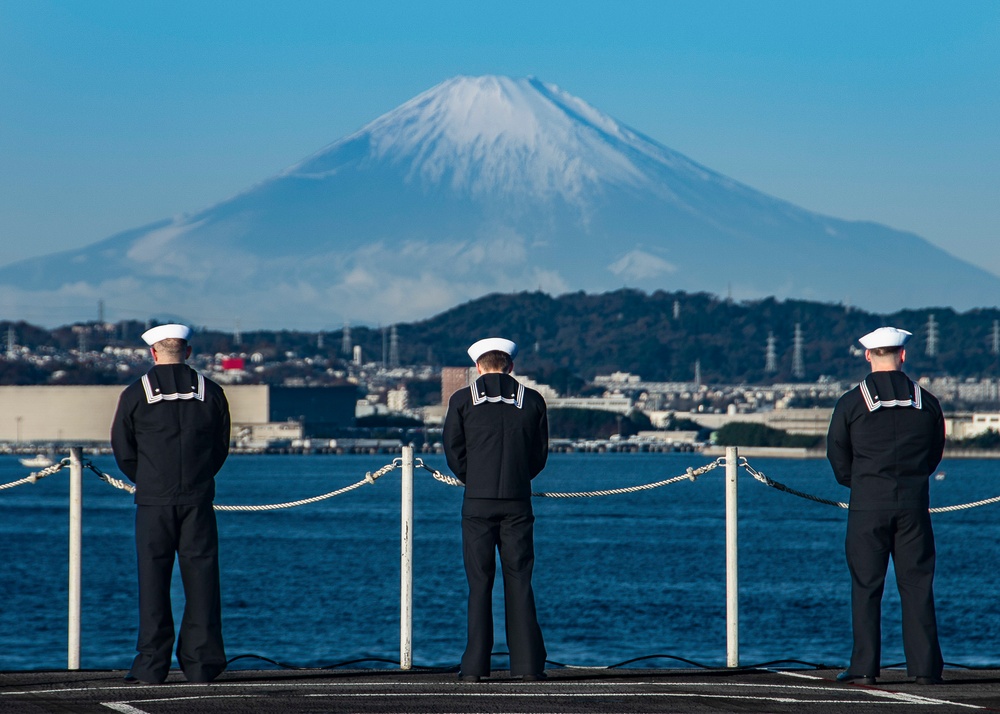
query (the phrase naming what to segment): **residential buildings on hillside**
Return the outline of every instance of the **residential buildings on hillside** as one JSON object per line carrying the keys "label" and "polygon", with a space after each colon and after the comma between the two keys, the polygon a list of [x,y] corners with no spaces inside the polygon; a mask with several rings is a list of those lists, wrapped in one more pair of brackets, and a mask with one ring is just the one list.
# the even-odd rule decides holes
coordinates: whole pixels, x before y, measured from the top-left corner
{"label": "residential buildings on hillside", "polygon": [[[474,367],[387,366],[382,362],[345,361],[278,350],[269,352],[195,354],[193,365],[237,394],[265,388],[283,412],[279,419],[258,415],[240,421],[239,438],[251,442],[332,435],[355,418],[399,418],[433,429],[442,425],[449,396],[475,379]],[[522,382],[542,393],[551,409],[592,409],[624,416],[640,411],[656,429],[677,429],[675,422],[684,420],[713,431],[733,421],[758,423],[794,434],[825,435],[833,404],[853,384],[824,378],[817,381],[761,385],[704,384],[697,378],[686,382],[650,382],[635,374],[620,371],[598,376],[571,395],[560,394],[554,387],[534,381],[529,374],[515,374]],[[49,369],[48,385],[1,386],[3,407],[0,417],[0,442],[59,441],[83,437],[63,416],[45,418],[45,410],[91,412],[87,439],[103,439],[109,413],[122,386],[146,370],[150,363],[147,348],[107,346],[92,352],[82,343],[72,350],[33,349],[12,344],[0,358],[9,365]],[[940,398],[948,413],[948,434],[953,438],[967,438],[1000,427],[1000,378],[966,379],[935,377],[920,382]],[[323,405],[301,401],[304,393],[328,394],[351,394],[349,410],[339,398],[336,420],[322,419]],[[89,369],[106,383],[90,385],[60,385],[60,370],[51,370],[53,364],[65,365],[64,373]],[[262,426],[279,421],[281,428]]]}

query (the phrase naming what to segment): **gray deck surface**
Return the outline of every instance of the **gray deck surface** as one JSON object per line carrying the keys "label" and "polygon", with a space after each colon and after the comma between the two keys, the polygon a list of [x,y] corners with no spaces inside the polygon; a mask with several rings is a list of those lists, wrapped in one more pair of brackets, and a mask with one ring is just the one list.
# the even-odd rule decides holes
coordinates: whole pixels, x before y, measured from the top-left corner
{"label": "gray deck surface", "polygon": [[918,686],[901,671],[885,670],[875,686],[842,685],[834,681],[837,670],[757,670],[550,669],[547,682],[521,682],[500,671],[481,683],[460,682],[454,673],[387,670],[247,670],[226,672],[212,685],[187,684],[179,672],[172,672],[167,683],[155,686],[124,684],[122,671],[0,672],[0,712],[24,714],[47,712],[154,714],[244,712],[287,714],[323,712],[432,712],[437,713],[538,712],[868,712],[1000,710],[1000,670],[946,670],[944,685]]}

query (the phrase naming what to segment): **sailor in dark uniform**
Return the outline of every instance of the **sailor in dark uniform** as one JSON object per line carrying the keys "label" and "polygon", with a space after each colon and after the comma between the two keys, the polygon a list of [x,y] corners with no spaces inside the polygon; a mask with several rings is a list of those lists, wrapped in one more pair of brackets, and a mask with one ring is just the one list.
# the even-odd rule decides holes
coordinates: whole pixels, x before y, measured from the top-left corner
{"label": "sailor in dark uniform", "polygon": [[881,603],[888,561],[892,558],[901,599],[903,639],[908,674],[922,684],[940,683],[944,665],[938,639],[933,593],[935,549],[929,510],[928,479],[941,461],[945,440],[944,418],[938,400],[900,371],[906,354],[903,346],[912,333],[884,326],[859,339],[873,370],[859,385],[841,397],[833,413],[827,444],[828,458],[838,482],[851,489],[845,550],[852,581],[853,649],[849,668],[838,676],[838,681],[874,684],[880,671]]}
{"label": "sailor in dark uniform", "polygon": [[496,567],[496,553],[499,549],[503,575],[507,642],[510,655],[510,673],[527,681],[543,679],[546,652],[537,618],[531,580],[534,561],[531,481],[545,467],[548,451],[547,406],[539,393],[522,385],[510,375],[517,347],[512,341],[491,337],[472,344],[468,351],[481,376],[470,386],[451,395],[442,437],[449,468],[466,485],[462,511],[463,556],[469,586],[467,647],[461,661],[460,678],[473,682],[490,675],[493,638],[492,593]]}
{"label": "sailor in dark uniform", "polygon": [[141,336],[150,347],[155,366],[140,379],[122,391],[111,432],[114,455],[121,471],[135,483],[136,525],[140,621],[136,655],[126,682],[163,683],[171,665],[174,625],[171,612],[170,585],[175,552],[178,558],[185,596],[185,607],[177,642],[177,659],[188,682],[211,682],[227,667],[221,627],[221,607],[217,527],[213,507],[215,477],[228,456],[230,437],[229,407],[222,388],[184,363],[192,351],[188,345],[189,327],[173,324],[155,327]]}

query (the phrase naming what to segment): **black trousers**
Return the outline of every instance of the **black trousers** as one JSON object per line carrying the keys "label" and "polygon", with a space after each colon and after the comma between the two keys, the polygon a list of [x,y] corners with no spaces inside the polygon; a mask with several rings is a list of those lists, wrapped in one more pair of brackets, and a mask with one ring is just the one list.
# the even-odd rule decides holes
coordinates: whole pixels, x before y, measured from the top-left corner
{"label": "black trousers", "polygon": [[136,538],[139,584],[139,630],[136,655],[130,674],[144,681],[158,683],[165,680],[170,668],[174,638],[174,624],[171,609],[170,586],[175,553],[178,558],[185,597],[185,606],[177,642],[177,659],[187,680],[194,682],[212,682],[226,667],[221,622],[221,605],[217,526],[212,503],[197,505],[173,506],[154,506],[138,505],[136,509]]}
{"label": "black trousers", "polygon": [[892,557],[901,603],[904,652],[909,676],[939,677],[943,669],[943,661],[938,638],[933,592],[935,549],[930,515],[926,509],[850,511],[848,517],[846,552],[852,583],[853,649],[849,671],[855,674],[873,676],[880,672],[881,642],[881,604],[889,558]]}
{"label": "black trousers", "polygon": [[510,654],[510,671],[513,676],[541,673],[544,668],[546,652],[537,617],[531,581],[534,560],[533,539],[534,518],[530,501],[465,498],[462,511],[463,555],[469,587],[467,647],[460,663],[463,675],[488,676],[491,670],[490,661],[494,640],[492,606],[492,593],[496,568],[496,553],[499,549],[503,577],[507,642]]}

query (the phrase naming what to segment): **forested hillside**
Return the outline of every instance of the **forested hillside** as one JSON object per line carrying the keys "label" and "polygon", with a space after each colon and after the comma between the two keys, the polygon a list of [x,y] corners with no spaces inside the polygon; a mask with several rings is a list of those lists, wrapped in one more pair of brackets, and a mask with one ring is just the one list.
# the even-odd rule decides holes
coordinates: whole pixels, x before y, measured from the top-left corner
{"label": "forested hillside", "polygon": [[[629,371],[651,381],[691,381],[698,361],[703,382],[716,383],[814,381],[823,375],[838,379],[857,379],[867,372],[857,337],[887,323],[915,333],[907,349],[908,368],[913,375],[979,377],[996,376],[1000,371],[1000,356],[992,352],[994,321],[1000,319],[1000,310],[994,308],[958,313],[949,308],[904,311],[882,316],[839,305],[769,298],[751,302],[733,302],[703,293],[651,293],[625,289],[598,295],[575,293],[554,297],[538,292],[489,296],[464,304],[424,322],[397,326],[401,361],[459,365],[466,364],[465,345],[485,335],[507,335],[522,346],[517,369],[541,377],[558,388],[614,371]],[[804,378],[792,376],[795,323],[802,325]],[[381,350],[381,332],[356,329],[351,334],[367,350]],[[937,333],[937,356],[926,355],[928,316],[933,315]],[[768,333],[775,335],[776,372],[765,371]]]}
{"label": "forested hillside", "polygon": [[[878,315],[836,304],[768,298],[757,301],[734,302],[705,293],[653,292],[625,289],[602,294],[573,293],[555,297],[539,292],[491,295],[460,305],[425,321],[395,324],[399,365],[463,366],[469,363],[465,348],[483,336],[507,336],[521,345],[516,369],[569,394],[579,393],[594,376],[619,371],[631,372],[651,381],[692,381],[698,362],[703,383],[735,383],[814,382],[822,376],[843,380],[857,380],[867,372],[857,337],[881,325],[894,325],[914,332],[907,351],[907,370],[912,376],[1000,377],[1000,357],[995,353],[994,324],[1000,317],[1000,309],[990,308],[958,313],[950,308],[933,308]],[[194,341],[197,353],[262,353],[267,360],[281,360],[289,356],[343,360],[342,329],[321,333],[270,331],[242,332],[238,345],[234,334],[200,329]],[[4,335],[10,326],[18,344],[66,352],[84,346],[92,352],[119,345],[140,346],[139,335],[146,325],[136,322],[68,326],[51,331],[20,323],[0,323]],[[363,362],[382,362],[392,359],[390,327],[351,327],[350,344],[362,347]],[[30,375],[21,371],[42,368],[7,362],[0,371],[0,382],[30,383]],[[801,325],[803,377],[793,374],[794,325]],[[775,336],[775,372],[765,370],[768,334]],[[928,322],[933,316],[937,354],[928,354]],[[98,381],[119,381],[127,376],[111,370]]]}

